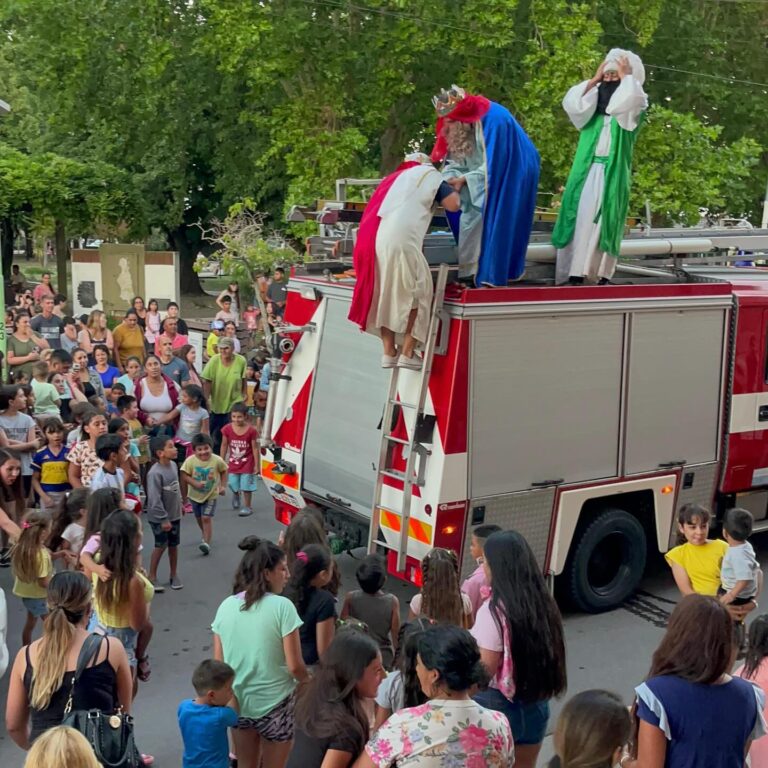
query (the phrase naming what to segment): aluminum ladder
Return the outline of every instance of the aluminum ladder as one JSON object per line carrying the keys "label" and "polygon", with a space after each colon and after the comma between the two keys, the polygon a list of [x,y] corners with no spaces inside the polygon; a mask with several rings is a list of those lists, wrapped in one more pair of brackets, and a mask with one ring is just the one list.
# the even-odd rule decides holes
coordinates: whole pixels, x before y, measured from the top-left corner
{"label": "aluminum ladder", "polygon": [[[382,420],[382,438],[377,469],[368,546],[368,553],[373,554],[381,547],[397,553],[397,571],[403,571],[405,567],[409,533],[413,485],[423,486],[423,472],[414,478],[417,456],[421,457],[421,469],[427,454],[417,439],[419,423],[424,411],[433,359],[435,354],[448,275],[452,268],[442,263],[438,269],[428,330],[421,370],[417,372],[408,371],[419,377],[417,402],[403,402],[398,399],[399,379],[403,369],[396,367],[392,369],[389,387]],[[386,477],[403,482],[402,506],[400,510],[382,506],[382,499]],[[398,438],[391,434],[395,413],[398,408],[404,417],[404,409],[416,411],[409,439]],[[381,512],[388,512],[400,516],[400,528],[398,545],[392,546],[381,533]],[[397,446],[402,446],[407,452],[405,471],[391,468],[390,459]]]}

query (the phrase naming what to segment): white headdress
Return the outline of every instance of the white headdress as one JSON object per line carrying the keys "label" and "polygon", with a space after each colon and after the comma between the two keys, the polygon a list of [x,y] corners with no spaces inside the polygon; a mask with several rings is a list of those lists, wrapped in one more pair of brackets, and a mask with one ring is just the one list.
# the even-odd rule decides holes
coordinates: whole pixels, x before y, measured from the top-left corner
{"label": "white headdress", "polygon": [[627,58],[632,69],[632,74],[637,81],[642,85],[645,80],[645,69],[641,59],[638,55],[630,51],[617,48],[610,50],[605,60],[605,66],[604,71],[608,72],[612,71],[617,73],[619,59],[624,56]]}
{"label": "white headdress", "polygon": [[430,157],[426,154],[422,152],[415,152],[405,155],[405,161],[416,162],[422,164],[432,164]]}

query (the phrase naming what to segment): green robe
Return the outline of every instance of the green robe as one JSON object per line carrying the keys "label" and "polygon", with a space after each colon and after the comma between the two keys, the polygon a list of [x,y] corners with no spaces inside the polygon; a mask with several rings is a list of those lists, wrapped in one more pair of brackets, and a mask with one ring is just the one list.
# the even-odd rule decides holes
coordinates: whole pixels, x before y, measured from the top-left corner
{"label": "green robe", "polygon": [[[629,203],[632,159],[636,138],[644,117],[644,112],[633,132],[622,129],[614,117],[610,122],[611,138],[610,153],[606,165],[603,197],[600,213],[601,227],[599,249],[614,257],[619,257]],[[566,185],[561,207],[552,237],[553,246],[563,249],[573,239],[579,203],[585,181],[594,162],[594,154],[604,125],[604,115],[595,113],[589,122],[581,131],[574,161]]]}

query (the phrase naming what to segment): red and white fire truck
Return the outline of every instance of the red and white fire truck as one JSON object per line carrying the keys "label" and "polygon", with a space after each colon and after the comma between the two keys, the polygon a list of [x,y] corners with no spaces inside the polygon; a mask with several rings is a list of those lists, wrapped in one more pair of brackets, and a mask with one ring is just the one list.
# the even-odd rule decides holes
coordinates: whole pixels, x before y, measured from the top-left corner
{"label": "red and white fire truck", "polygon": [[[676,540],[676,511],[685,503],[700,503],[719,512],[736,504],[753,512],[756,531],[768,525],[768,270],[717,266],[687,253],[722,253],[733,246],[753,250],[768,248],[767,231],[676,233],[660,238],[625,240],[626,253],[675,254],[671,267],[623,265],[613,285],[555,287],[548,278],[503,288],[463,289],[446,298],[423,411],[416,420],[403,417],[392,463],[405,467],[408,444],[416,448],[406,534],[401,536],[404,481],[394,472],[384,480],[372,544],[382,543],[392,571],[419,585],[419,561],[435,545],[460,552],[465,572],[471,567],[468,542],[473,526],[494,523],[525,535],[544,570],[581,610],[598,611],[616,606],[638,586],[651,546],[664,553]],[[380,340],[360,332],[347,318],[354,279],[295,271],[289,283],[286,320],[290,327],[279,380],[275,371],[269,397],[271,448],[262,452],[262,475],[276,503],[276,516],[285,523],[308,503],[321,507],[328,527],[350,547],[368,546],[390,372],[380,367]],[[402,371],[397,382],[397,399],[405,403],[417,397],[419,373]],[[532,268],[551,269],[551,247],[533,242],[528,252]]]}

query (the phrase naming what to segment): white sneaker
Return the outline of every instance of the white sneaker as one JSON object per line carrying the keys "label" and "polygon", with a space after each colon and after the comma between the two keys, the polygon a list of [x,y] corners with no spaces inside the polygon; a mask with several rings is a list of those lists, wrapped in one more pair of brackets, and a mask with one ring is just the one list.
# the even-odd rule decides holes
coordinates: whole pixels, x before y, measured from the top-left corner
{"label": "white sneaker", "polygon": [[208,555],[210,552],[210,545],[206,542],[203,539],[199,545],[199,549],[204,555]]}
{"label": "white sneaker", "polygon": [[386,369],[390,369],[396,367],[398,362],[398,358],[397,355],[391,356],[383,354],[381,360],[381,367]]}
{"label": "white sneaker", "polygon": [[416,371],[422,370],[422,359],[414,355],[413,357],[409,358],[401,354],[397,362],[398,367]]}

